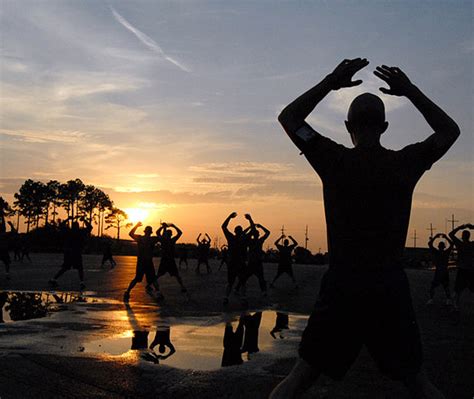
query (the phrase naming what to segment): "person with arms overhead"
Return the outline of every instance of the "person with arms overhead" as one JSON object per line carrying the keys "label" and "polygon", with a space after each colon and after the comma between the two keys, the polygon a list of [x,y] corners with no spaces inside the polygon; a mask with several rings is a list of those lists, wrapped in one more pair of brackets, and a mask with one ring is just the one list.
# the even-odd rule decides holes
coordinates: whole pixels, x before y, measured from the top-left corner
{"label": "person with arms overhead", "polygon": [[[452,243],[445,234],[439,233],[429,239],[428,245],[433,257],[433,261],[435,266],[435,272],[433,280],[431,284],[430,293],[430,298],[427,303],[429,305],[433,303],[435,289],[440,285],[442,285],[445,291],[446,297],[446,304],[451,306],[451,296],[449,286],[449,278],[448,263],[452,248]],[[440,239],[437,248],[433,245],[437,239]],[[448,248],[443,240],[444,238],[448,244]]]}
{"label": "person with arms overhead", "polygon": [[200,265],[205,264],[208,274],[211,273],[211,269],[209,265],[209,254],[210,250],[211,240],[210,236],[205,232],[205,237],[201,238],[202,234],[200,233],[197,238],[197,244],[198,242],[197,251],[197,260],[196,273],[200,274]]}
{"label": "person with arms overhead", "polygon": [[[298,244],[295,239],[291,236],[287,237],[293,242],[290,246],[289,240],[285,238],[285,235],[281,235],[274,243],[277,248],[279,252],[279,257],[278,268],[277,273],[270,285],[273,289],[275,281],[285,273],[289,275],[292,280],[294,284],[295,288],[297,288],[297,284],[293,273],[292,262],[292,255],[293,251],[297,246]],[[283,245],[280,244],[281,240],[283,240]]]}
{"label": "person with arms overhead", "polygon": [[[176,243],[182,235],[182,231],[178,227],[173,224],[162,223],[156,233],[161,246],[161,258],[157,276],[159,278],[167,273],[176,278],[181,288],[181,292],[186,295],[187,294],[187,290],[184,285],[178,270],[175,259],[175,249]],[[172,228],[177,232],[173,237]]]}
{"label": "person with arms overhead", "polygon": [[[472,292],[474,292],[474,241],[470,241],[470,233],[469,229],[473,229],[474,225],[470,224],[464,224],[456,228],[449,233],[449,237],[456,247],[457,251],[457,272],[454,291],[455,291],[455,298],[454,303],[455,309],[459,309],[460,299],[462,293],[467,287]],[[455,235],[462,230],[461,240]]]}
{"label": "person with arms overhead", "polygon": [[457,124],[442,110],[424,95],[398,67],[380,66],[374,71],[375,75],[388,84],[389,88],[380,88],[383,94],[406,97],[424,117],[434,133],[422,142],[409,145],[398,151],[386,149],[380,143],[381,136],[388,128],[383,101],[375,94],[365,93],[355,98],[349,108],[345,124],[355,148],[348,148],[335,142],[313,129],[305,120],[318,104],[332,91],[361,84],[361,80],[351,81],[354,75],[369,64],[365,58],[345,59],[318,84],[289,104],[280,114],[279,120],[289,137],[305,156],[322,180],[329,256],[329,267],[322,281],[318,299],[303,334],[299,351],[300,357],[290,374],[273,390],[271,398],[294,398],[323,374],[342,380],[365,343],[382,373],[394,379],[403,381],[414,398],[444,398],[429,380],[422,367],[422,348],[408,282],[401,260],[405,244],[411,209],[412,195],[416,184],[426,170],[446,153],[460,134]]}
{"label": "person with arms overhead", "polygon": [[250,226],[245,230],[239,225],[234,228],[234,233],[231,233],[228,228],[231,219],[233,219],[237,216],[237,212],[232,212],[226,219],[221,226],[228,243],[227,283],[223,304],[226,305],[229,303],[229,297],[236,279],[241,276],[244,270],[247,256],[248,237]]}
{"label": "person with arms overhead", "polygon": [[[158,242],[158,238],[152,236],[153,230],[151,226],[146,226],[144,230],[144,235],[135,234],[137,229],[142,226],[142,222],[138,222],[129,233],[129,235],[137,244],[137,256],[136,273],[134,278],[130,283],[124,294],[124,302],[128,302],[130,297],[130,293],[137,283],[142,281],[145,275],[147,284],[145,289],[148,294],[154,296],[158,299],[162,299],[159,286],[155,272],[153,261],[153,254],[155,246]],[[155,293],[152,287],[154,287]]]}

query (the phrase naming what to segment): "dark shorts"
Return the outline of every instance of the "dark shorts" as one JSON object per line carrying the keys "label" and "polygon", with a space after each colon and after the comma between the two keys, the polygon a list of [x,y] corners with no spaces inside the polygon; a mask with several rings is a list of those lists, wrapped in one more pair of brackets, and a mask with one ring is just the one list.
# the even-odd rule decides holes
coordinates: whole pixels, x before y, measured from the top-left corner
{"label": "dark shorts", "polygon": [[9,265],[11,262],[10,256],[8,251],[6,250],[1,250],[0,255],[0,260],[5,264]]}
{"label": "dark shorts", "polygon": [[242,278],[245,270],[245,263],[237,262],[229,262],[227,268],[227,280],[228,284],[232,286],[237,278]]}
{"label": "dark shorts", "polygon": [[140,282],[142,281],[144,276],[146,276],[147,285],[153,283],[156,279],[155,271],[153,261],[151,260],[138,260],[137,262],[135,281]]}
{"label": "dark shorts", "polygon": [[432,287],[435,288],[441,285],[445,288],[449,287],[449,273],[446,267],[441,269],[436,269],[432,283]]}
{"label": "dark shorts", "polygon": [[456,293],[461,293],[464,289],[469,288],[470,292],[474,292],[474,269],[466,269],[458,268],[458,269],[455,282],[455,287],[454,289]]}
{"label": "dark shorts", "polygon": [[64,254],[62,269],[69,269],[73,268],[75,269],[82,270],[83,268],[83,264],[82,255],[79,253],[66,251]]}
{"label": "dark shorts", "polygon": [[293,277],[293,273],[292,264],[289,264],[286,263],[282,264],[278,264],[277,275],[280,275],[286,273],[292,277]]}
{"label": "dark shorts", "polygon": [[366,280],[361,280],[355,284],[353,279],[348,279],[345,283],[323,280],[325,287],[309,319],[300,344],[299,356],[319,371],[335,379],[342,379],[356,359],[363,345],[365,344],[381,372],[394,379],[399,380],[414,376],[420,371],[422,360],[422,348],[406,275],[401,270]]}
{"label": "dark shorts", "polygon": [[179,274],[177,266],[174,258],[162,258],[160,262],[159,268],[158,270],[157,277],[160,277],[168,273],[172,276],[179,276]]}

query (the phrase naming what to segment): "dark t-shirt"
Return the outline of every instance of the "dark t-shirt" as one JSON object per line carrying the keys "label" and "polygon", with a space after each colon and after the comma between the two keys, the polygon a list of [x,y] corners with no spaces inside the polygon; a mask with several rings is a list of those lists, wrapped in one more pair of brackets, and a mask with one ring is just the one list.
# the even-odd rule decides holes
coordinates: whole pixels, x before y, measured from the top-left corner
{"label": "dark t-shirt", "polygon": [[158,241],[158,237],[146,236],[136,236],[135,240],[137,243],[138,251],[138,255],[137,257],[139,261],[151,261],[153,257],[153,253],[154,247]]}
{"label": "dark t-shirt", "polygon": [[457,257],[457,264],[458,268],[474,270],[474,241],[465,242],[456,238],[454,242],[456,246],[458,252]]}
{"label": "dark t-shirt", "polygon": [[66,228],[63,230],[64,234],[64,250],[72,254],[80,255],[85,245],[87,239],[89,235],[92,228],[82,228],[76,229],[70,228]]}
{"label": "dark t-shirt", "polygon": [[296,245],[287,245],[289,246],[281,245],[277,245],[277,247],[279,251],[279,264],[282,265],[291,265],[292,261],[292,253]]}
{"label": "dark t-shirt", "polygon": [[228,255],[230,262],[237,264],[243,264],[246,260],[247,254],[248,240],[247,235],[243,234],[238,237],[231,233],[224,230],[224,233],[228,242]]}
{"label": "dark t-shirt", "polygon": [[248,258],[249,262],[254,262],[252,263],[261,262],[263,258],[263,248],[262,248],[265,240],[266,239],[262,237],[262,238],[253,239],[249,239],[248,244]]}
{"label": "dark t-shirt", "polygon": [[449,258],[451,252],[451,248],[449,248],[445,250],[441,250],[434,248],[431,251],[433,258],[433,262],[435,265],[436,269],[441,269],[445,270],[448,266]]}
{"label": "dark t-shirt", "polygon": [[315,134],[313,139],[305,145],[304,154],[322,180],[327,230],[330,268],[340,271],[357,271],[401,268],[401,258],[405,244],[411,208],[412,196],[416,184],[424,172],[443,155],[446,149],[442,150],[437,147],[432,139],[407,146],[399,151],[389,150],[380,146],[368,148],[346,148],[319,134],[306,124],[301,129],[309,129]]}
{"label": "dark t-shirt", "polygon": [[209,257],[210,243],[205,242],[207,243],[199,243],[198,246],[197,250],[198,252],[198,257],[201,259]]}
{"label": "dark t-shirt", "polygon": [[160,239],[161,247],[161,258],[164,259],[174,259],[175,257],[175,245],[177,241],[177,238],[169,238],[163,237]]}

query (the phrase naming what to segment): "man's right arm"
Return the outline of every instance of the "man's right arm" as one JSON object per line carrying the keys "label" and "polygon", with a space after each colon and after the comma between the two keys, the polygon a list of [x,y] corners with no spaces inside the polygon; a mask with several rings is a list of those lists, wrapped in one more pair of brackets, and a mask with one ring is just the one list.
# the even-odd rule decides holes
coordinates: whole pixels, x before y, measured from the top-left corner
{"label": "man's right arm", "polygon": [[449,236],[452,242],[453,242],[456,244],[461,243],[461,241],[456,235],[459,231],[468,228],[468,225],[464,224],[462,225],[461,225],[452,230],[449,234]]}
{"label": "man's right arm", "polygon": [[138,222],[132,229],[129,233],[129,235],[132,239],[136,240],[138,236],[135,233],[139,226],[140,227],[142,225],[141,222]]}
{"label": "man's right arm", "polygon": [[279,121],[293,142],[303,153],[310,148],[318,144],[317,141],[323,137],[308,125],[305,120],[318,104],[333,90],[337,90],[341,88],[357,86],[363,82],[360,80],[352,81],[353,75],[369,64],[366,59],[357,58],[352,60],[345,60],[340,63],[331,74],[327,76],[318,84],[300,96],[282,110],[278,118]]}

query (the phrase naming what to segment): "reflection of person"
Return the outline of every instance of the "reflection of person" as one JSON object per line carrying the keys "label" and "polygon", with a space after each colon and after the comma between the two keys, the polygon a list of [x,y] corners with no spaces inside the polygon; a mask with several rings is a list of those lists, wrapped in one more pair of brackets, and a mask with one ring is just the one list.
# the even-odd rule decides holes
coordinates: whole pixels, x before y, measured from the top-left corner
{"label": "reflection of person", "polygon": [[62,222],[60,226],[60,230],[64,240],[64,258],[62,267],[50,281],[49,279],[49,284],[53,287],[58,287],[57,279],[67,271],[73,268],[78,271],[80,282],[80,288],[81,290],[85,289],[84,278],[82,253],[83,249],[92,229],[91,223],[86,218],[81,218],[86,227],[81,229],[78,221],[73,220],[70,228],[67,225],[69,218]]}
{"label": "reflection of person", "polygon": [[[263,244],[270,235],[270,231],[260,224],[255,224],[250,214],[246,214],[246,218],[249,220],[251,227],[249,234],[248,245],[248,260],[247,265],[243,272],[238,284],[236,287],[237,292],[242,286],[243,290],[243,294],[245,297],[245,288],[247,280],[253,275],[257,277],[259,282],[259,286],[263,296],[265,296],[267,291],[266,282],[264,278],[263,263]],[[263,231],[263,235],[260,236],[259,228]]]}
{"label": "reflection of person", "polygon": [[242,364],[243,362],[241,353],[241,349],[244,331],[244,326],[243,322],[240,318],[238,324],[234,332],[232,325],[230,321],[226,323],[224,337],[223,341],[224,349],[221,365],[223,367]]}
{"label": "reflection of person", "polygon": [[283,338],[282,331],[286,329],[286,330],[289,329],[289,318],[288,314],[280,312],[276,312],[276,316],[275,325],[271,331],[270,330],[270,334],[275,340],[276,338],[276,333],[279,333],[279,335],[281,339]]}
{"label": "reflection of person", "polygon": [[270,397],[288,399],[296,396],[296,392],[310,385],[323,373],[338,379],[342,378],[356,358],[363,344],[367,346],[383,373],[395,379],[402,380],[414,397],[442,398],[442,394],[431,384],[422,368],[422,348],[407,278],[401,263],[409,221],[413,191],[419,179],[453,144],[460,132],[456,123],[417,88],[398,67],[378,66],[374,74],[390,86],[381,90],[384,94],[407,97],[424,117],[435,133],[422,142],[410,145],[398,151],[382,148],[380,138],[387,128],[383,101],[377,96],[367,93],[356,97],[349,108],[346,126],[355,148],[346,148],[315,131],[305,120],[319,102],[333,90],[359,85],[362,80],[352,81],[353,75],[369,64],[366,59],[357,59],[343,61],[321,82],[288,105],[278,117],[290,138],[305,156],[322,179],[329,252],[329,268],[322,283],[318,301],[305,329],[300,346],[300,358],[291,372],[274,391]]}
{"label": "reflection of person", "polygon": [[[158,325],[154,340],[150,345],[150,349],[153,350],[158,344],[158,350],[160,354],[160,359],[164,360],[173,355],[176,351],[174,346],[171,342],[170,335],[170,326],[166,325],[162,326]],[[168,347],[170,351],[167,355],[164,355],[167,347]]]}
{"label": "reflection of person", "polygon": [[[474,225],[470,224],[464,224],[456,228],[449,233],[449,236],[456,247],[457,251],[457,272],[454,291],[455,291],[455,301],[454,305],[457,310],[460,302],[461,293],[467,288],[474,293],[474,241],[470,241],[470,232],[468,229],[474,229]],[[461,240],[455,235],[462,230]]]}
{"label": "reflection of person", "polygon": [[200,233],[196,240],[198,244],[197,249],[197,260],[196,273],[200,273],[200,265],[203,264],[206,266],[207,274],[211,273],[211,269],[209,265],[209,254],[211,242],[210,236],[206,232],[204,237],[201,239],[202,234]]}
{"label": "reflection of person", "polygon": [[3,309],[8,299],[8,294],[5,292],[0,292],[0,323],[4,323],[3,314]]}
{"label": "reflection of person", "polygon": [[[295,239],[291,236],[287,237],[293,242],[290,246],[289,240],[282,235],[275,241],[275,245],[279,252],[279,257],[278,268],[277,273],[269,287],[273,287],[275,282],[279,278],[285,273],[289,275],[293,282],[296,288],[297,286],[296,281],[293,273],[292,262],[292,251],[296,248],[298,244]],[[283,240],[283,245],[280,244],[281,240]]]}
{"label": "reflection of person", "polygon": [[[176,243],[182,235],[182,231],[178,227],[173,224],[162,223],[156,234],[161,245],[161,258],[157,276],[159,278],[167,273],[176,278],[181,288],[182,293],[186,294],[187,290],[184,285],[178,270],[175,259],[175,247]],[[174,237],[171,228],[175,229],[176,233]]]}
{"label": "reflection of person", "polygon": [[252,315],[248,314],[242,315],[240,319],[243,323],[245,327],[245,331],[243,345],[241,349],[241,353],[246,353],[250,354],[259,352],[258,341],[259,328],[261,323],[262,316],[262,312],[257,312]]}
{"label": "reflection of person", "polygon": [[134,278],[130,283],[124,294],[124,301],[128,302],[130,297],[130,293],[137,283],[142,281],[145,275],[147,283],[146,288],[147,293],[153,295],[152,285],[154,288],[158,299],[162,298],[160,291],[153,263],[153,253],[155,245],[158,241],[158,237],[152,237],[152,226],[146,226],[144,230],[144,235],[139,235],[135,232],[143,224],[139,221],[132,229],[129,234],[132,239],[137,243],[137,256],[136,273]]}
{"label": "reflection of person", "polygon": [[[446,297],[446,304],[451,305],[451,296],[449,288],[449,280],[448,263],[452,248],[452,244],[448,237],[444,234],[439,233],[429,239],[428,245],[432,254],[435,267],[435,272],[433,280],[431,284],[430,293],[430,298],[427,304],[432,304],[436,288],[440,285],[442,285],[445,291]],[[436,249],[434,244],[437,239],[442,239],[444,238],[448,244],[447,248],[444,241],[440,240]]]}

